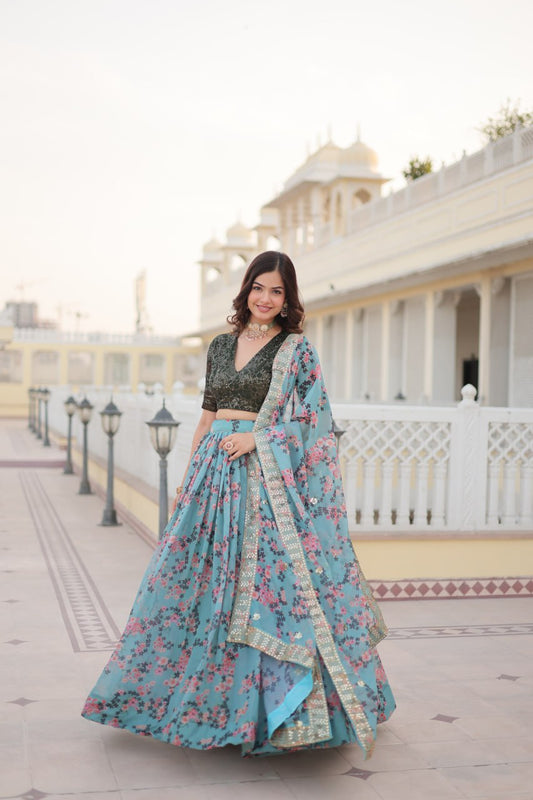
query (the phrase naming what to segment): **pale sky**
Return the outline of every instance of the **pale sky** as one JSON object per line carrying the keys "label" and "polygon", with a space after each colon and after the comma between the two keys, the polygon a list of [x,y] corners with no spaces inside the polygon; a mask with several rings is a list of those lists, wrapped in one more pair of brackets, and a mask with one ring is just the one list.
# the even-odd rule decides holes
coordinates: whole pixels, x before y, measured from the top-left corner
{"label": "pale sky", "polygon": [[509,0],[505,4],[476,0],[321,0],[80,0],[0,0],[0,309],[10,299],[37,300],[43,317],[56,317],[61,307],[63,329],[75,329],[75,311],[83,314],[79,329],[132,333],[135,319],[134,280],[141,269],[147,271],[147,304],[151,324],[157,333],[180,334],[194,331],[198,323],[198,266],[203,244],[214,234],[220,238],[239,217],[246,225],[256,225],[261,207],[331,130],[334,142],[348,147],[360,126],[363,140],[379,153],[381,171],[401,186],[401,171],[412,155],[431,156],[437,166],[482,146],[477,128],[509,98],[522,101],[522,109],[533,109],[531,62],[532,0]]}

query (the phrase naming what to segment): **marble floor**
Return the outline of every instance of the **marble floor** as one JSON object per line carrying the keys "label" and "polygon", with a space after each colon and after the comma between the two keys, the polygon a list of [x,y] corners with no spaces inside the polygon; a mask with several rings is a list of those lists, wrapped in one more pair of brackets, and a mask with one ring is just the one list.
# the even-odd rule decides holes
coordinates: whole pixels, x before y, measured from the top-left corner
{"label": "marble floor", "polygon": [[455,800],[466,797],[481,800],[533,800],[533,598],[390,601],[381,604],[391,633],[379,648],[399,705],[395,713],[380,729],[374,755],[366,762],[357,746],[258,759],[242,759],[237,749],[201,752],[178,749],[164,743],[89,723],[79,716],[82,703],[105,662],[126,616],[150,554],[150,546],[126,525],[115,528],[99,527],[104,504],[96,495],[78,496],[79,477],[63,475],[59,465],[64,455],[53,447],[44,449],[22,422],[0,419],[0,798],[83,800],[229,800]]}

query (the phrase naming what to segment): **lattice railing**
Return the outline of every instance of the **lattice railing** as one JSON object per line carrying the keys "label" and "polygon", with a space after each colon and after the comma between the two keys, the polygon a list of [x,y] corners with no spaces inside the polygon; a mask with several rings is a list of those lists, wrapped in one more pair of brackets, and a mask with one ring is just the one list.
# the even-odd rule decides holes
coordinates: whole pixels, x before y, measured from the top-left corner
{"label": "lattice railing", "polygon": [[334,413],[338,426],[345,431],[339,442],[350,527],[361,530],[388,529],[439,529],[444,530],[513,529],[533,530],[533,409],[504,409],[480,407],[474,400],[475,388],[464,386],[462,402],[456,408],[434,408],[355,405],[334,405]]}
{"label": "lattice railing", "polygon": [[451,436],[450,422],[391,419],[362,419],[350,422],[340,421],[340,427],[347,430],[341,440],[340,454],[345,463],[346,477],[346,499],[351,522],[366,528],[375,525],[382,527],[406,527],[412,524],[418,528],[433,526],[442,527],[445,523],[445,508]]}
{"label": "lattice railing", "polygon": [[492,527],[500,525],[508,526],[517,524],[526,525],[532,520],[533,451],[533,425],[522,422],[489,422],[488,429],[488,491],[487,524]]}
{"label": "lattice railing", "polygon": [[[340,440],[340,451],[350,528],[354,530],[432,530],[459,531],[511,529],[533,530],[533,409],[483,408],[474,400],[476,389],[468,386],[463,388],[463,401],[455,407],[354,404],[334,404],[333,411],[337,424],[344,432]],[[116,467],[156,489],[158,483],[158,461],[149,440],[146,422],[160,409],[161,395],[151,397],[124,392],[115,392],[115,401],[123,413],[119,432],[116,437],[115,461]],[[201,410],[198,398],[191,398],[176,391],[166,402],[180,424],[175,447],[169,459],[169,485],[178,485],[188,461],[193,433]],[[87,393],[95,408],[89,432],[89,452],[105,460],[107,441],[97,414],[109,400],[109,391],[88,389]],[[50,427],[66,435],[66,417],[63,402],[71,391],[68,387],[55,387],[50,398]],[[73,432],[75,440],[81,437],[81,425],[75,416]]]}

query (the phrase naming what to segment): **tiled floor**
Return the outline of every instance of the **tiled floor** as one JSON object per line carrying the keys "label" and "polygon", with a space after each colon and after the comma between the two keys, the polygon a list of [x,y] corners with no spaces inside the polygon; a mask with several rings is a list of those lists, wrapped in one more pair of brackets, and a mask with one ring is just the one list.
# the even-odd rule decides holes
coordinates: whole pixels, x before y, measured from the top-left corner
{"label": "tiled floor", "polygon": [[252,760],[241,758],[237,749],[203,752],[181,750],[159,742],[89,723],[79,716],[81,703],[108,657],[110,644],[124,621],[150,553],[147,544],[126,527],[101,528],[102,504],[98,497],[77,495],[79,477],[63,475],[57,465],[62,455],[53,448],[44,450],[22,423],[0,420],[0,492],[0,798],[111,800],[305,800],[450,800],[460,798],[483,800],[533,800],[533,598],[476,599],[385,602],[382,606],[392,635],[379,647],[399,704],[390,722],[381,726],[374,756],[365,762],[357,746]]}

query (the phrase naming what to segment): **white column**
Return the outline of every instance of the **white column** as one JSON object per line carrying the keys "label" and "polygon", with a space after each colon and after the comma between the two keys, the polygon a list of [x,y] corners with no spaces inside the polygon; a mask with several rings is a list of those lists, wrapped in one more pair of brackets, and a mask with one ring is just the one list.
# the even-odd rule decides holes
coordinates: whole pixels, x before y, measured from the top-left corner
{"label": "white column", "polygon": [[325,316],[321,315],[316,318],[315,339],[315,343],[316,349],[318,353],[319,359],[322,360],[324,353],[324,317]]}
{"label": "white column", "polygon": [[424,333],[425,337],[424,358],[424,373],[423,392],[428,402],[431,402],[433,398],[433,371],[434,349],[435,317],[434,292],[428,291],[425,297],[425,322]]}
{"label": "white column", "polygon": [[382,304],[381,325],[382,334],[381,349],[381,368],[380,391],[380,401],[385,402],[389,401],[390,388],[389,384],[390,380],[390,370],[389,366],[390,360],[390,330],[391,310],[390,303],[387,301]]}
{"label": "white column", "polygon": [[346,402],[350,402],[351,398],[351,391],[353,372],[354,348],[354,314],[353,310],[346,311],[345,326],[345,365],[344,388],[344,398]]}
{"label": "white column", "polygon": [[480,297],[479,349],[479,364],[478,395],[480,403],[487,403],[489,398],[490,388],[490,356],[491,324],[491,280],[489,276],[482,278],[480,289],[478,289]]}
{"label": "white column", "polygon": [[361,398],[368,393],[368,372],[369,352],[368,354],[369,338],[368,332],[369,326],[369,317],[368,310],[364,309],[362,321],[362,335],[361,358]]}

